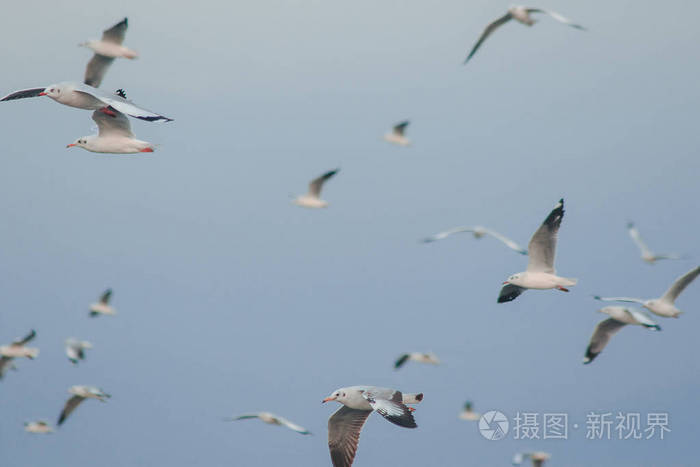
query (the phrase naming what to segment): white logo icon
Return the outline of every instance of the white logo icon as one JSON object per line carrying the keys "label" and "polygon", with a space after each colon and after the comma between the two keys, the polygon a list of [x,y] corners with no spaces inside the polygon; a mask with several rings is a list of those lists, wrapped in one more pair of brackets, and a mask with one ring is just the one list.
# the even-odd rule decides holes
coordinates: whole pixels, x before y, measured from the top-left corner
{"label": "white logo icon", "polygon": [[509,428],[509,422],[506,416],[502,413],[498,411],[489,411],[482,415],[478,423],[479,431],[483,437],[489,440],[498,440],[502,439],[507,435]]}

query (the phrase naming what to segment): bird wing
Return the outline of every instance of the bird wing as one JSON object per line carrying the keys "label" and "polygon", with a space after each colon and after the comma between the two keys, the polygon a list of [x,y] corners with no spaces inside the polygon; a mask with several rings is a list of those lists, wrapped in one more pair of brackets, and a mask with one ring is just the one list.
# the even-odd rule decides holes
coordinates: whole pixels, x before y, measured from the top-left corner
{"label": "bird wing", "polygon": [[277,417],[277,418],[281,424],[294,431],[303,435],[311,434],[311,432],[300,426],[292,422],[285,418],[281,417]]}
{"label": "bird wing", "polygon": [[653,253],[642,239],[640,234],[638,230],[631,221],[627,226],[629,235],[640,250],[643,256],[653,256]]}
{"label": "bird wing", "polygon": [[557,21],[570,26],[577,29],[582,30],[586,30],[586,28],[580,25],[573,22],[567,18],[560,14],[553,11],[546,10],[537,8],[528,8],[527,11],[529,13],[543,13],[548,15]]}
{"label": "bird wing", "polygon": [[[102,303],[106,305],[108,305],[112,294],[112,288],[105,290],[100,298],[100,303]],[[98,120],[95,120],[98,124],[99,126],[99,122],[96,121]],[[94,115],[93,114],[93,118],[94,120]]]}
{"label": "bird wing", "polygon": [[528,254],[528,251],[522,247],[512,240],[499,233],[489,229],[483,229],[483,232],[497,239],[513,250],[521,254],[526,255]]}
{"label": "bird wing", "polygon": [[452,228],[448,230],[440,232],[425,238],[421,241],[424,243],[428,243],[444,239],[451,235],[456,233],[469,232],[474,232],[474,227],[469,227],[463,226],[465,227],[458,227]]}
{"label": "bird wing", "polygon": [[608,318],[598,323],[591,337],[584,359],[585,364],[592,362],[608,343],[612,336],[625,326],[625,324],[612,318]]}
{"label": "bird wing", "polygon": [[357,450],[361,430],[367,418],[373,412],[370,410],[358,410],[343,406],[329,418],[328,425],[328,443],[332,462],[334,467],[351,467]]}
{"label": "bird wing", "polygon": [[643,304],[645,301],[641,299],[629,297],[603,297],[596,295],[593,298],[600,301],[611,301],[626,302]]}
{"label": "bird wing", "polygon": [[402,354],[396,361],[394,365],[396,370],[402,366],[409,360],[410,356],[410,354]]}
{"label": "bird wing", "polygon": [[66,403],[60,415],[57,425],[61,425],[66,419],[85,398],[81,396],[75,395],[69,399]]}
{"label": "bird wing", "polygon": [[135,135],[131,132],[130,124],[126,115],[118,111],[115,112],[115,115],[109,115],[99,110],[95,110],[92,115],[92,119],[98,124],[98,133],[100,137],[105,136],[121,136],[131,138]]}
{"label": "bird wing", "polygon": [[465,60],[464,65],[469,61],[489,35],[490,35],[499,27],[511,19],[512,17],[510,13],[506,13],[505,15],[497,19],[488,25],[484,30],[476,43]]}
{"label": "bird wing", "polygon": [[12,342],[12,345],[21,346],[25,345],[33,339],[34,339],[36,335],[36,331],[32,329],[28,335],[27,335],[23,338],[19,338]]}
{"label": "bird wing", "polygon": [[126,31],[128,27],[128,21],[126,17],[124,19],[110,28],[104,31],[102,37],[102,41],[114,43],[120,45],[122,44],[125,36]]}
{"label": "bird wing", "polygon": [[497,302],[502,303],[508,302],[513,300],[523,293],[526,289],[513,284],[505,284],[500,291],[499,296]]}
{"label": "bird wing", "polygon": [[46,88],[34,88],[17,91],[11,93],[0,99],[0,101],[8,101],[25,98],[34,97],[39,97],[40,93],[44,92]]}
{"label": "bird wing", "polygon": [[335,175],[340,169],[336,169],[327,172],[320,176],[310,182],[309,187],[309,195],[317,198],[320,197],[321,190],[324,183],[326,181]]}
{"label": "bird wing", "polygon": [[677,279],[664,294],[661,298],[661,300],[673,303],[679,295],[700,273],[700,265]]}
{"label": "bird wing", "polygon": [[169,118],[158,114],[136,105],[130,101],[115,94],[106,92],[83,83],[72,83],[75,92],[87,94],[103,102],[106,106],[110,106],[114,109],[135,118],[148,121],[173,121]]}
{"label": "bird wing", "polygon": [[411,122],[407,120],[401,122],[397,124],[393,127],[393,133],[397,134],[398,135],[403,136],[406,128],[410,123]]}
{"label": "bird wing", "polygon": [[114,58],[95,53],[87,65],[84,79],[84,83],[90,86],[97,88],[100,86],[106,72],[108,68],[114,60]]}
{"label": "bird wing", "polygon": [[626,308],[626,311],[638,322],[642,325],[649,328],[654,328],[658,330],[661,330],[660,326],[654,321],[648,313],[642,310],[634,308]]}
{"label": "bird wing", "polygon": [[9,357],[3,356],[1,357],[0,358],[0,379],[2,379],[4,375],[6,370],[10,368],[10,364],[12,360],[12,357]]}
{"label": "bird wing", "polygon": [[366,398],[372,408],[390,422],[399,426],[407,428],[416,428],[417,425],[410,409],[401,402],[379,398],[375,399],[365,393]]}
{"label": "bird wing", "polygon": [[536,272],[555,273],[554,262],[556,250],[556,245],[558,233],[564,213],[564,202],[561,198],[557,204],[534,234],[531,239],[528,246],[529,260],[527,271]]}

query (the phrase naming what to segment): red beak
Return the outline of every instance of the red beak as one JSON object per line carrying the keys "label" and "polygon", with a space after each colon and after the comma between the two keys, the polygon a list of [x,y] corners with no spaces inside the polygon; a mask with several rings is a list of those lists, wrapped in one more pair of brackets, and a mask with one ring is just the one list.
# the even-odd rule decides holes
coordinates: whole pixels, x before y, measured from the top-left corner
{"label": "red beak", "polygon": [[47,94],[46,92],[42,92],[37,95],[39,96],[46,96]]}
{"label": "red beak", "polygon": [[69,143],[66,147],[66,148],[70,148],[76,146],[76,144],[72,143],[70,145]]}
{"label": "red beak", "polygon": [[334,400],[334,398],[330,397],[326,397],[328,398],[323,399],[322,403],[323,403]]}
{"label": "red beak", "polygon": [[502,284],[504,285],[510,283],[508,281],[504,281]]}

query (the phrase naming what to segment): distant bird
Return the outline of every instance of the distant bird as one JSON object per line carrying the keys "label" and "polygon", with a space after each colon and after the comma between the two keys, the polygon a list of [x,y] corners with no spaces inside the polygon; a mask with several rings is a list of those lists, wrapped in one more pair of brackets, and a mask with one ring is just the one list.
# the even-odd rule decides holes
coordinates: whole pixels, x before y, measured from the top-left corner
{"label": "distant bird", "polygon": [[394,126],[390,132],[384,135],[384,140],[391,143],[401,146],[408,146],[412,143],[405,135],[405,131],[407,127],[411,122],[407,120],[399,123]]}
{"label": "distant bird", "polygon": [[682,257],[676,254],[657,254],[651,251],[642,239],[638,230],[631,221],[627,225],[629,235],[640,250],[642,260],[653,265],[656,261],[666,259],[675,260],[682,259]]}
{"label": "distant bird", "polygon": [[29,334],[23,338],[18,338],[9,345],[0,346],[0,378],[1,380],[8,368],[15,368],[13,362],[14,358],[26,358],[33,359],[37,357],[39,353],[39,349],[37,348],[26,347],[26,344],[36,337],[36,333],[34,329]]}
{"label": "distant bird", "polygon": [[328,425],[328,441],[331,459],[334,467],[348,467],[352,465],[356,454],[361,430],[368,416],[375,411],[392,423],[405,428],[417,428],[412,412],[416,409],[406,407],[406,403],[418,403],[423,399],[423,394],[414,394],[404,395],[399,391],[392,389],[369,386],[353,386],[336,390],[322,402],[336,401],[344,405],[329,418]]}
{"label": "distant bird", "polygon": [[92,349],[92,344],[87,341],[80,341],[74,338],[70,338],[65,341],[65,348],[67,357],[74,365],[79,363],[79,361],[85,359],[85,349]]}
{"label": "distant bird", "polygon": [[660,326],[653,321],[644,311],[636,309],[619,306],[608,306],[597,311],[610,315],[610,318],[601,321],[596,327],[592,335],[583,360],[584,365],[592,362],[605,347],[613,336],[626,325],[640,325],[650,329],[661,330]]}
{"label": "distant bird", "polygon": [[86,399],[91,398],[100,400],[102,402],[106,402],[106,399],[111,397],[111,395],[107,394],[99,388],[91,386],[76,385],[69,388],[68,392],[73,395],[66,403],[59,417],[57,425],[60,426],[75,409],[79,405]]}
{"label": "distant bird", "polygon": [[106,315],[115,315],[116,311],[113,307],[109,305],[112,293],[112,289],[110,288],[105,291],[102,295],[98,303],[94,303],[90,305],[89,312],[90,316],[95,317],[101,314]]}
{"label": "distant bird", "polygon": [[41,420],[40,421],[30,422],[24,422],[25,431],[32,433],[39,434],[46,434],[51,433],[54,431],[47,421]]}
{"label": "distant bird", "polygon": [[324,183],[336,174],[341,169],[336,169],[327,172],[311,181],[309,185],[309,190],[307,194],[296,197],[292,202],[299,206],[309,208],[324,208],[328,206],[328,202],[320,199],[321,191]]}
{"label": "distant bird", "polygon": [[421,363],[431,364],[436,365],[440,364],[438,357],[433,353],[427,353],[413,352],[403,354],[396,360],[395,365],[395,369],[398,369],[404,365],[408,361],[413,361]]}
{"label": "distant bird", "polygon": [[233,421],[257,418],[266,423],[274,425],[284,426],[303,435],[311,434],[308,430],[296,424],[295,424],[284,418],[268,412],[260,412],[253,414],[247,414],[232,418],[226,419],[229,421]]}
{"label": "distant bird", "polygon": [[549,460],[551,456],[549,453],[543,452],[532,452],[530,453],[518,453],[514,456],[513,461],[513,465],[521,465],[524,460],[528,458],[532,461],[532,467],[542,467],[544,464],[544,462]]}
{"label": "distant bird", "polygon": [[99,87],[107,70],[115,58],[121,58],[134,59],[138,57],[138,53],[122,45],[128,25],[127,17],[120,22],[104,31],[101,40],[90,40],[79,45],[89,48],[95,52],[86,69],[84,83],[96,88]]}
{"label": "distant bird", "polygon": [[553,19],[577,29],[585,30],[585,28],[572,22],[558,13],[542,9],[519,6],[511,6],[505,15],[491,22],[484,30],[476,43],[465,60],[464,65],[468,62],[480,47],[485,40],[498,28],[512,19],[531,27],[535,22],[531,17],[531,13],[543,13],[552,17]]}
{"label": "distant bird", "polygon": [[108,115],[98,109],[92,113],[92,118],[98,126],[98,135],[83,136],[72,143],[67,145],[67,148],[75,147],[79,147],[91,152],[100,153],[123,154],[146,153],[153,153],[155,146],[151,143],[136,139],[132,133],[129,121],[125,114],[117,111],[113,111],[113,115]]}
{"label": "distant bird", "polygon": [[508,302],[513,300],[527,289],[556,289],[566,292],[570,291],[566,288],[576,285],[578,279],[565,278],[556,275],[554,264],[557,236],[564,213],[564,200],[561,199],[532,237],[528,245],[529,261],[526,271],[512,275],[505,281],[498,298],[498,303]]}
{"label": "distant bird", "polygon": [[72,107],[89,110],[98,110],[112,116],[116,116],[115,110],[135,118],[148,121],[173,121],[171,119],[138,106],[118,95],[106,92],[83,83],[63,82],[64,83],[53,84],[47,87],[27,89],[14,92],[2,98],[0,102],[40,96],[47,96],[59,103]]}
{"label": "distant bird", "polygon": [[523,255],[527,255],[528,253],[526,249],[522,247],[512,240],[495,231],[486,228],[481,226],[468,227],[464,226],[460,226],[432,235],[423,239],[422,242],[429,243],[444,239],[453,234],[465,232],[469,232],[473,234],[474,238],[479,239],[487,235],[491,236],[502,242],[511,249]]}
{"label": "distant bird", "polygon": [[678,318],[682,312],[674,305],[675,301],[680,294],[700,273],[700,265],[677,279],[664,294],[659,298],[645,300],[637,298],[625,297],[608,297],[594,296],[595,299],[603,301],[613,301],[639,303],[651,312],[664,317],[671,317]]}
{"label": "distant bird", "polygon": [[473,411],[472,405],[472,401],[467,401],[462,412],[460,413],[459,418],[463,420],[472,421],[477,421],[481,418],[481,414]]}

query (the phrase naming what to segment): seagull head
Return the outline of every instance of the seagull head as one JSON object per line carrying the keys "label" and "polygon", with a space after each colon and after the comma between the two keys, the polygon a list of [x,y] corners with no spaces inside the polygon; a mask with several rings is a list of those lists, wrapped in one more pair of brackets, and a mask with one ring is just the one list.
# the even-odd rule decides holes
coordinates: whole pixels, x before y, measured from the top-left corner
{"label": "seagull head", "polygon": [[335,401],[343,403],[344,400],[346,400],[347,394],[344,388],[342,388],[335,391],[329,396],[324,399],[323,399],[322,403],[328,402],[331,401]]}
{"label": "seagull head", "polygon": [[503,285],[509,284],[518,285],[522,278],[522,274],[518,272],[518,274],[511,275],[507,280],[503,282]]}
{"label": "seagull head", "polygon": [[60,97],[64,87],[58,84],[53,84],[45,88],[43,92],[39,93],[39,96],[47,96],[53,99],[56,99]]}
{"label": "seagull head", "polygon": [[84,136],[84,137],[79,138],[72,143],[68,144],[65,148],[79,147],[83,147],[81,148],[87,149],[90,144],[90,142],[92,138],[88,136]]}

